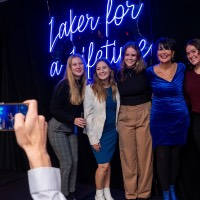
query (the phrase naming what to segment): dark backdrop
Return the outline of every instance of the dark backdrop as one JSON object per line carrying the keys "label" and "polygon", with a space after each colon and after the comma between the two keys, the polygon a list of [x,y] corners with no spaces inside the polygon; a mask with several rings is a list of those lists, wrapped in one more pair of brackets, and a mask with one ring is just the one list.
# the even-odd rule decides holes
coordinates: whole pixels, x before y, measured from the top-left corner
{"label": "dark backdrop", "polygon": [[[49,47],[49,26],[50,16],[54,15],[61,19],[64,15],[66,10],[64,8],[68,10],[77,6],[83,11],[90,6],[95,13],[101,5],[106,4],[102,0],[98,2],[98,7],[96,1],[60,0],[8,0],[0,4],[0,98],[0,102],[20,102],[29,99],[37,99],[39,104],[39,113],[44,115],[48,121],[51,117],[49,106],[52,92],[54,85],[58,82],[62,75],[52,78],[49,75],[49,68],[52,61],[52,57],[48,51]],[[144,0],[145,6],[145,11],[140,19],[139,27],[141,32],[149,41],[154,42],[161,36],[169,36],[175,38],[178,44],[177,59],[186,63],[184,51],[184,45],[188,39],[197,37],[200,38],[200,28],[199,24],[200,14],[199,10],[200,4],[199,0]],[[188,142],[184,149],[178,187],[179,196],[184,200],[200,200],[200,181],[200,162],[193,143],[193,137],[189,131]],[[24,171],[28,169],[28,164],[23,152],[16,144],[15,137],[12,132],[0,132],[0,170]],[[95,161],[90,149],[86,135],[79,135],[79,162],[78,181],[85,183],[94,184],[94,174],[96,167]],[[111,187],[123,188],[123,184],[120,163],[118,148],[117,147],[112,164],[112,174]],[[49,144],[48,148],[54,166],[58,166],[57,160]],[[157,177],[155,172],[153,188],[153,193],[156,194],[159,190],[159,184],[157,184]],[[149,57],[147,62],[151,65],[154,61]],[[123,1],[115,0],[118,3]],[[148,30],[148,35],[145,34]]]}

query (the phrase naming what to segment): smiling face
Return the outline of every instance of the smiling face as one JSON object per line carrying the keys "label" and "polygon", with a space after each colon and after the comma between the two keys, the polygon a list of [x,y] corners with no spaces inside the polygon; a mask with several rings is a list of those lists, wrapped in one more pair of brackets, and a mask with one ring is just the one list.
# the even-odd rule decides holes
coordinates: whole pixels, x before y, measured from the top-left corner
{"label": "smiling face", "polygon": [[187,45],[186,50],[186,54],[189,61],[192,65],[197,66],[195,65],[200,65],[200,53],[196,47],[191,45]]}
{"label": "smiling face", "polygon": [[137,61],[137,53],[135,49],[131,47],[127,48],[127,49],[124,56],[124,61],[126,65],[127,68],[133,68]]}
{"label": "smiling face", "polygon": [[96,74],[99,79],[106,82],[109,80],[109,75],[110,77],[111,70],[107,64],[105,62],[101,61],[97,64],[96,69]]}
{"label": "smiling face", "polygon": [[158,59],[160,62],[161,63],[167,63],[171,62],[174,55],[174,51],[172,51],[172,50],[168,48],[163,48],[165,47],[161,44],[158,45],[157,55]]}
{"label": "smiling face", "polygon": [[73,76],[74,74],[75,79],[80,79],[84,72],[84,64],[82,60],[78,57],[74,57],[72,60],[71,68],[72,72]]}

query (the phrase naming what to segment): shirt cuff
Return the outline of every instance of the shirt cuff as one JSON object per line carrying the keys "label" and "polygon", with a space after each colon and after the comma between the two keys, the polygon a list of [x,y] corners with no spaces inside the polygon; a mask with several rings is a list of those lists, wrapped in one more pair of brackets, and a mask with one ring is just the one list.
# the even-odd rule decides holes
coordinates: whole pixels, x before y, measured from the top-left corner
{"label": "shirt cuff", "polygon": [[55,190],[60,191],[61,189],[61,180],[60,169],[51,167],[42,167],[40,168],[35,168],[28,171],[28,177],[29,187],[31,194],[37,193],[43,191],[50,191]]}

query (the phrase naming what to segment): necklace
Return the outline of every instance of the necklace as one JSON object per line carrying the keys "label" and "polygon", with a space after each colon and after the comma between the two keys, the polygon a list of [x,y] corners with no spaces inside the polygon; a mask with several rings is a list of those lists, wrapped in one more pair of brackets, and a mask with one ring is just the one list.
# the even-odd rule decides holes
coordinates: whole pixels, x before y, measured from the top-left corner
{"label": "necklace", "polygon": [[105,88],[109,88],[110,87],[110,83],[108,82],[103,82],[103,87]]}
{"label": "necklace", "polygon": [[76,80],[76,83],[79,88],[83,87],[82,86],[82,82],[80,80]]}
{"label": "necklace", "polygon": [[130,69],[128,70],[127,68],[126,72],[126,76],[129,75],[129,77],[133,77],[132,76],[134,72],[133,68],[132,70]]}
{"label": "necklace", "polygon": [[131,77],[134,71],[130,72],[132,73],[128,72],[127,72],[129,75]]}
{"label": "necklace", "polygon": [[110,96],[109,92],[110,88],[108,87],[109,88],[105,88],[106,94],[108,98]]}
{"label": "necklace", "polygon": [[104,88],[107,89],[111,86],[109,85],[105,85]]}

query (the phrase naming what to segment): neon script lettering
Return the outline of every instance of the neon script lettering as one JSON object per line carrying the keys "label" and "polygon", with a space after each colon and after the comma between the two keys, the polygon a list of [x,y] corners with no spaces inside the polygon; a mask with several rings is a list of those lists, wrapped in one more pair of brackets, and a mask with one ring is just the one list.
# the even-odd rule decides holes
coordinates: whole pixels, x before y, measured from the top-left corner
{"label": "neon script lettering", "polygon": [[[87,14],[78,16],[74,15],[73,10],[69,10],[69,20],[62,23],[58,26],[57,30],[55,30],[55,19],[53,16],[49,24],[50,26],[50,46],[49,51],[52,53],[59,39],[60,40],[69,37],[72,43],[73,39],[75,33],[83,34],[87,30],[94,30],[98,27],[100,20],[104,22],[105,26],[104,28],[106,37],[108,37],[108,40],[106,40],[106,44],[102,44],[97,50],[94,42],[89,42],[88,48],[82,46],[82,54],[86,61],[88,69],[88,78],[91,78],[90,68],[94,67],[94,64],[98,58],[104,57],[108,59],[113,63],[117,63],[121,57],[121,51],[122,47],[117,48],[116,43],[116,39],[112,42],[109,41],[109,27],[112,23],[116,26],[121,25],[126,17],[128,17],[134,20],[138,19],[143,8],[144,4],[135,5],[126,0],[125,6],[121,4],[114,7],[112,0],[108,0],[106,10],[105,17],[94,17]],[[52,63],[50,70],[50,74],[53,78],[54,75],[59,75],[63,69],[63,65],[60,64],[58,60]],[[144,57],[149,53],[152,47],[152,44],[149,44],[146,40],[142,38],[139,43],[142,52]],[[74,46],[70,53],[71,54],[76,53],[76,46]]]}
{"label": "neon script lettering", "polygon": [[[116,26],[118,26],[123,22],[124,18],[128,13],[130,10],[131,14],[131,18],[135,20],[136,19],[137,19],[142,9],[143,5],[143,3],[140,4],[138,10],[135,9],[135,5],[133,4],[129,5],[129,3],[130,2],[126,1],[126,8],[122,5],[118,5],[115,10],[115,12],[112,11],[112,0],[108,0],[107,4],[106,21],[106,35],[108,38],[109,34],[108,25],[113,23],[114,22]],[[114,14],[113,18],[109,20],[110,16],[111,18],[111,13],[115,13]],[[136,13],[134,16],[135,11]]]}

